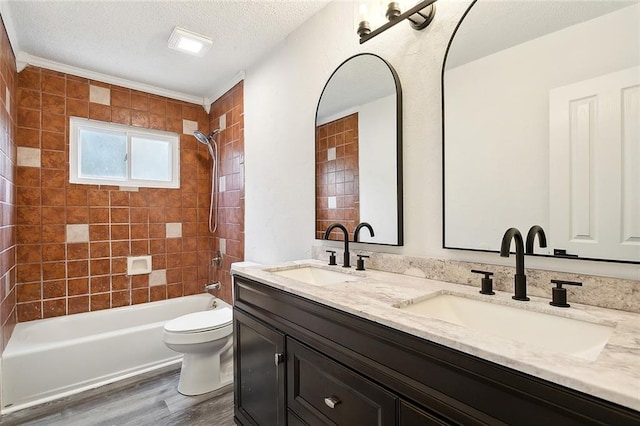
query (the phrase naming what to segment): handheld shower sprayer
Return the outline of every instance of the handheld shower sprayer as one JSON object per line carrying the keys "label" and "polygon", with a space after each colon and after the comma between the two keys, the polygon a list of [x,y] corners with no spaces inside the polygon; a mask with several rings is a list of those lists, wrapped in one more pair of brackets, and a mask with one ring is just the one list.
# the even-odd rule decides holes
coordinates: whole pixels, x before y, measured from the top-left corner
{"label": "handheld shower sprayer", "polygon": [[216,135],[222,130],[218,129],[214,129],[208,136],[204,133],[198,130],[194,131],[194,135],[198,142],[206,145],[212,160],[211,196],[209,218],[209,231],[213,234],[217,229],[218,205],[218,161],[219,157],[218,146],[214,137]]}

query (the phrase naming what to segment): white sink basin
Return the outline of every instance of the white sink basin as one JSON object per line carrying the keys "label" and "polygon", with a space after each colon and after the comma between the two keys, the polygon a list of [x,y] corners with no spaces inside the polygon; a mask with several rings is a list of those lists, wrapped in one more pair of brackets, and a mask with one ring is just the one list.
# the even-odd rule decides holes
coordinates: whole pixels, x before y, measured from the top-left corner
{"label": "white sink basin", "polygon": [[281,270],[271,270],[270,273],[289,278],[309,284],[319,286],[341,283],[360,280],[361,277],[351,274],[310,266],[304,266],[302,267],[297,267]]}
{"label": "white sink basin", "polygon": [[449,294],[438,294],[433,297],[404,306],[396,306],[403,310],[427,317],[434,318],[484,333],[532,345],[542,349],[558,352],[591,361],[598,357],[614,330],[612,326],[594,323],[511,307]]}

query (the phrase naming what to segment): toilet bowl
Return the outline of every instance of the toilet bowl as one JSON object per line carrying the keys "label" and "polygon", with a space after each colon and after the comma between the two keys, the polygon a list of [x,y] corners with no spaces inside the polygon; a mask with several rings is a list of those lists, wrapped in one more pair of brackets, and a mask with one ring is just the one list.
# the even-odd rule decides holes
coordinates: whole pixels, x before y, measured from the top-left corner
{"label": "toilet bowl", "polygon": [[164,325],[163,340],[167,347],[177,352],[184,354],[182,364],[178,388],[179,392],[184,395],[198,395],[215,390],[231,382],[231,380],[221,380],[220,356],[232,346],[232,310],[226,306],[210,310],[188,314],[169,321]]}

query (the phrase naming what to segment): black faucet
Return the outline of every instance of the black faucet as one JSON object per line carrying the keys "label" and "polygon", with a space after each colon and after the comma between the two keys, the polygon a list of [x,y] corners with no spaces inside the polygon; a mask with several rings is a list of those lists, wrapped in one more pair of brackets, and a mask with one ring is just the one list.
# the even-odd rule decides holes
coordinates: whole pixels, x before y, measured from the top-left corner
{"label": "black faucet", "polygon": [[526,240],[526,251],[525,249],[526,254],[533,254],[534,252],[533,250],[534,240],[537,234],[538,238],[539,244],[541,248],[546,248],[547,246],[546,236],[544,231],[542,227],[538,225],[534,225],[529,229]]}
{"label": "black faucet", "polygon": [[365,222],[360,222],[356,227],[354,233],[354,242],[359,242],[359,233],[361,228],[365,227],[369,230],[371,238],[375,236],[374,231],[372,227],[369,223]]}
{"label": "black faucet", "polygon": [[515,300],[526,301],[530,300],[527,296],[525,268],[524,267],[524,245],[522,236],[520,232],[517,228],[509,228],[505,233],[502,240],[500,254],[501,257],[509,257],[512,238],[515,239],[516,251],[516,273],[514,277],[515,285],[515,294],[511,297]]}
{"label": "black faucet", "polygon": [[344,234],[344,250],[343,267],[350,268],[349,240],[349,236],[346,227],[338,223],[334,223],[329,226],[325,232],[324,237],[325,240],[328,240],[331,232],[334,228],[338,228],[342,230]]}

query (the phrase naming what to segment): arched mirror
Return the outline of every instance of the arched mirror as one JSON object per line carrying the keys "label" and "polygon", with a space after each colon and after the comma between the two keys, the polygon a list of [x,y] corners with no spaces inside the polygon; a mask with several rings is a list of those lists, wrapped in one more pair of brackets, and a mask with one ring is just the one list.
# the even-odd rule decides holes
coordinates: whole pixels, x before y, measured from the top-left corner
{"label": "arched mirror", "polygon": [[445,248],[497,251],[506,228],[517,227],[525,234],[532,225],[541,225],[546,232],[548,248],[535,250],[538,255],[632,263],[640,262],[640,7],[639,1],[502,1],[478,0],[469,8],[452,37],[443,67],[444,155],[444,218],[443,243]]}
{"label": "arched mirror", "polygon": [[[348,59],[335,70],[322,91],[316,114],[316,239],[322,239],[329,224],[340,222],[349,230],[350,241],[354,241],[354,230],[359,223],[366,222],[372,226],[375,236],[371,236],[366,228],[359,234],[359,241],[374,244],[403,245],[401,120],[402,116],[402,100],[400,83],[397,74],[390,64],[378,56],[371,54],[359,54]],[[331,239],[345,239],[342,234],[332,234]]]}

